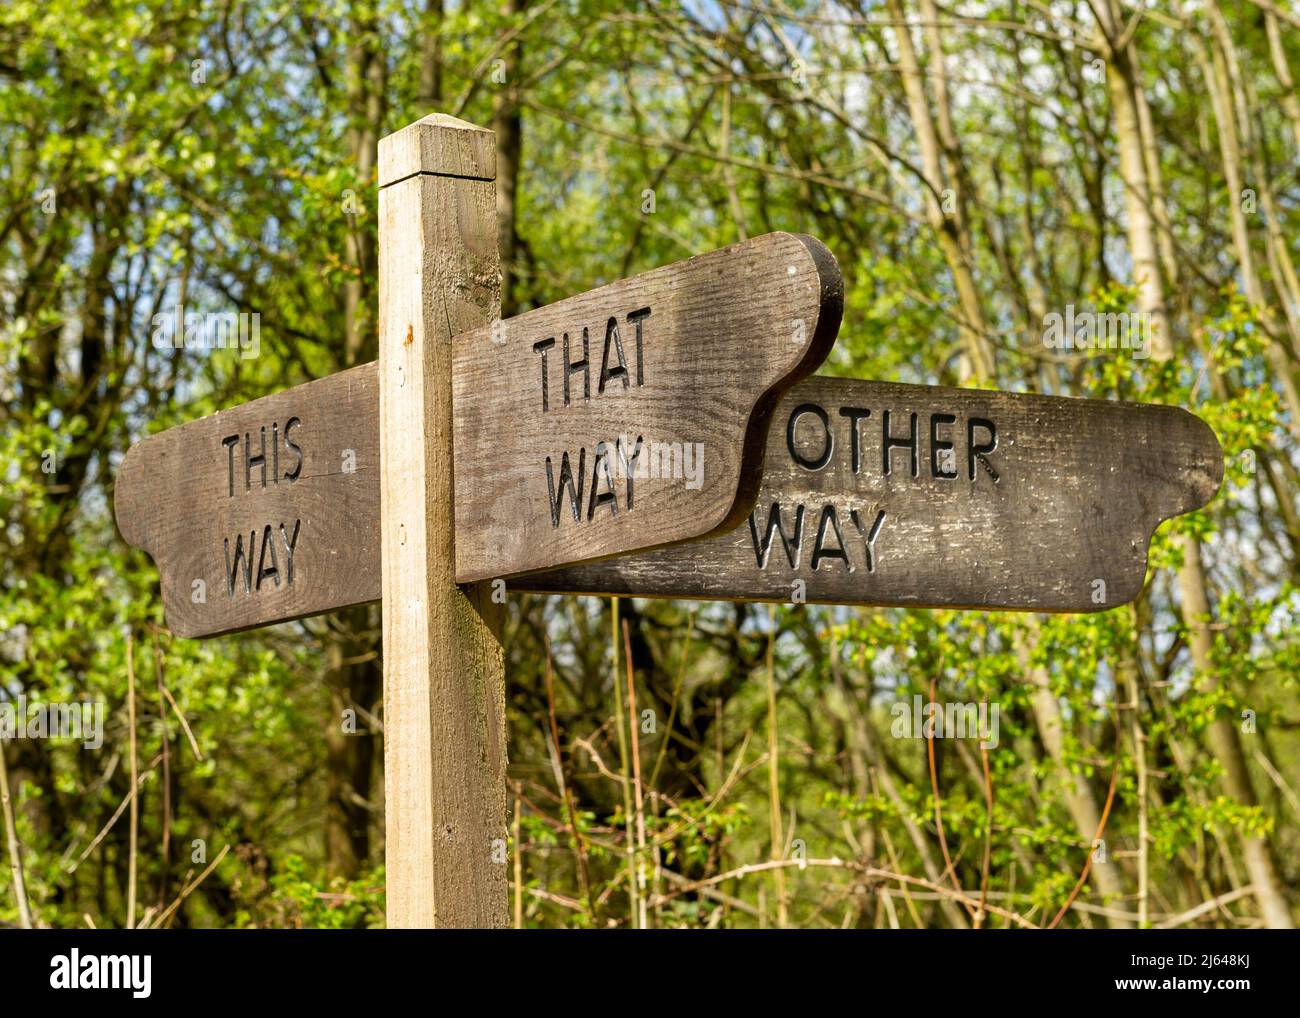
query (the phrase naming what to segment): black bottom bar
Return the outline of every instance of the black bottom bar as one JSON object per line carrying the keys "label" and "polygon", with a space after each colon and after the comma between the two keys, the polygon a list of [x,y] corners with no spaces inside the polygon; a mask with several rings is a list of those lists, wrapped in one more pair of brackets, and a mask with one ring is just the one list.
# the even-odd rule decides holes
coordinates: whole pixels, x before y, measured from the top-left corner
{"label": "black bottom bar", "polygon": [[1075,1007],[1106,999],[1169,1003],[1217,1012],[1264,999],[1291,999],[1297,981],[1296,934],[1265,931],[1089,931],[651,932],[639,935],[590,932],[355,931],[7,931],[0,939],[6,1003],[37,1000],[132,1007],[184,1004],[236,1007],[280,1002],[336,1009],[345,1004],[399,1008],[421,1000],[471,1012],[567,1005],[585,1010],[610,1007],[626,990],[668,1009],[687,1005],[693,1013],[707,1000],[771,999],[775,990],[793,1001],[879,1004],[1070,1004]]}

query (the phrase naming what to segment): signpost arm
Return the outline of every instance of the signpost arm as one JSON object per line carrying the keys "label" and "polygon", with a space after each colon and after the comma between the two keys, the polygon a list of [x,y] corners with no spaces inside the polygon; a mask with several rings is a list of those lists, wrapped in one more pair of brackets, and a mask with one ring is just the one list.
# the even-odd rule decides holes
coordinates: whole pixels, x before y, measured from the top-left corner
{"label": "signpost arm", "polygon": [[499,927],[508,925],[503,652],[499,641],[503,607],[492,602],[489,583],[459,587],[454,583],[452,412],[452,337],[500,317],[500,285],[496,217],[494,133],[445,115],[432,115],[382,139],[379,144],[379,341],[387,916],[389,927]]}

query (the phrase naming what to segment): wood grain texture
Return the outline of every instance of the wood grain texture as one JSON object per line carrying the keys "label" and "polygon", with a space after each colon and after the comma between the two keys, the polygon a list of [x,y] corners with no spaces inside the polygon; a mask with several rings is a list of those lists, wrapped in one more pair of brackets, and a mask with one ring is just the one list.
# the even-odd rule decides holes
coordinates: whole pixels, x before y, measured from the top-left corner
{"label": "wood grain texture", "polygon": [[[486,586],[457,587],[453,571],[452,336],[500,316],[500,279],[496,243],[495,188],[484,153],[495,149],[492,134],[447,117],[421,121],[380,143],[380,181],[396,181],[379,189],[379,411],[382,470],[381,519],[384,674],[387,922],[390,927],[502,927],[508,924],[507,877],[503,857],[506,836],[504,661],[499,639],[503,608],[492,603]],[[481,176],[437,175],[448,168]]]}
{"label": "wood grain texture", "polygon": [[158,564],[167,626],[180,637],[209,636],[310,615],[374,599],[380,590],[378,380],[373,363],[315,381],[170,429],[133,445],[119,467],[114,497],[117,525],[127,543],[145,549]]}
{"label": "wood grain texture", "polygon": [[[1143,586],[1150,537],[1161,520],[1202,507],[1216,494],[1223,476],[1222,452],[1213,433],[1199,418],[1179,408],[814,377],[795,388],[780,403],[769,440],[762,491],[750,520],[729,534],[627,557],[511,580],[515,590],[687,598],[1085,612],[1111,608],[1134,599]],[[885,412],[892,436],[890,473],[884,473]],[[916,415],[916,475],[912,466],[912,414]],[[768,530],[777,509],[784,534]]]}
{"label": "wood grain texture", "polygon": [[778,232],[648,272],[455,337],[456,576],[461,582],[500,577],[647,548],[728,529],[744,519],[757,492],[767,427],[777,397],[825,359],[839,326],[843,286],[833,257],[813,238]]}
{"label": "wood grain texture", "polygon": [[[1222,456],[1209,429],[1188,413],[1172,408],[813,377],[792,389],[774,415],[754,531],[747,520],[727,535],[578,568],[535,574],[510,581],[512,590],[722,599],[791,600],[794,579],[804,578],[809,602],[928,605],[1059,611],[1103,610],[1136,595],[1150,533],[1161,519],[1197,508],[1211,498],[1222,478]],[[325,524],[311,529],[337,544],[304,544],[295,564],[295,584],[306,598],[281,595],[210,607],[189,604],[190,576],[222,576],[221,536],[259,525],[246,514],[227,519],[203,514],[213,500],[200,495],[226,484],[227,463],[213,460],[201,474],[176,469],[191,434],[203,448],[221,428],[212,417],[149,439],[129,454],[118,480],[118,523],[129,542],[149,549],[159,563],[168,622],[180,635],[205,635],[380,599],[378,482],[371,451],[378,444],[377,365],[371,364],[267,398],[272,416],[319,405],[337,409],[326,441],[309,443],[306,476],[324,487],[314,496],[311,485],[269,492],[266,505]],[[929,412],[950,413],[960,421],[938,427],[966,481],[910,479],[910,451],[896,445],[890,478],[881,472],[884,409],[891,409],[891,428],[900,438],[910,432],[910,412],[918,412],[918,472],[930,470]],[[795,466],[788,451],[786,430],[792,410],[806,402],[822,407],[833,430],[834,449],[824,471]],[[995,491],[970,481],[964,427],[982,415],[998,428],[998,448],[986,458],[1000,473]],[[754,535],[765,544],[772,503],[780,504],[785,534],[794,541],[797,505],[805,506],[798,568],[791,567],[779,534],[774,533],[767,569],[759,569]],[[358,449],[358,473],[345,489],[332,474],[313,474],[316,449]],[[836,507],[822,544],[833,550],[836,523],[844,535],[853,571],[832,555],[810,565],[825,504]],[[865,572],[865,545],[850,512],[871,532],[866,512],[876,501],[887,515],[874,541],[873,569]],[[821,420],[807,411],[796,422],[796,448],[812,456]],[[853,475],[850,422],[840,411],[854,407],[873,411],[859,422],[859,473]],[[1102,602],[1079,594],[1078,576],[1108,580]],[[951,555],[936,578],[931,547],[936,544]],[[224,414],[248,411],[249,427],[263,423],[259,402]],[[312,578],[325,575],[329,582],[319,595],[311,589]],[[154,463],[171,464],[150,484]],[[179,505],[175,515],[158,512],[164,505]]]}
{"label": "wood grain texture", "polygon": [[398,131],[379,140],[379,187],[387,187],[417,173],[482,180],[494,180],[496,175],[496,145],[492,133],[446,114],[432,114]]}
{"label": "wood grain texture", "polygon": [[[400,184],[422,176],[449,218],[429,227],[434,244],[464,243],[466,252],[456,271],[433,266],[445,331],[461,329],[452,344],[461,372],[456,457],[463,534],[438,538],[474,567],[458,571],[460,582],[655,545],[734,526],[754,502],[770,410],[781,391],[824,359],[838,327],[841,297],[839,272],[828,252],[813,239],[778,233],[623,281],[486,328],[467,328],[481,321],[482,298],[500,286],[494,246],[471,245],[464,230],[481,211],[449,196],[457,186],[486,195],[490,180],[470,177],[493,168],[478,130],[453,118],[433,116],[382,141],[396,168],[383,164]],[[149,551],[159,566],[168,625],[180,636],[210,636],[289,620],[379,598],[377,367],[365,365],[154,436],[130,451],[119,474],[118,513],[124,538]],[[528,347],[517,375],[507,366],[533,332],[574,327],[574,360],[582,328],[571,320],[599,326],[588,342],[590,402],[579,398],[580,375],[571,375],[573,404],[563,407],[564,378],[554,376],[555,412],[528,414],[515,402],[540,385],[540,356]],[[618,443],[625,434],[635,500],[614,456],[596,476],[597,443]],[[404,172],[443,130],[450,151],[429,156],[434,166],[454,166],[457,175]],[[623,325],[604,360],[606,310],[625,304],[634,313],[649,307],[650,315]],[[415,323],[409,323],[393,371],[414,370]],[[551,452],[557,502],[579,513],[552,518],[545,463]],[[222,499],[221,492],[249,477],[247,460],[256,460],[256,492]],[[309,457],[301,476],[286,481],[273,459],[295,462],[299,454]],[[748,307],[716,298],[720,287],[743,291]],[[261,487],[261,427],[266,427],[268,485]],[[617,496],[593,505],[596,480],[612,491]],[[355,474],[347,474],[342,452],[356,449]],[[654,477],[637,478],[635,468],[654,459]],[[548,363],[561,376],[562,340]],[[565,490],[564,454],[572,456],[570,492]],[[471,395],[480,384],[493,387],[489,400]],[[221,443],[248,433],[251,445]],[[408,443],[398,442],[395,456],[411,455]]]}

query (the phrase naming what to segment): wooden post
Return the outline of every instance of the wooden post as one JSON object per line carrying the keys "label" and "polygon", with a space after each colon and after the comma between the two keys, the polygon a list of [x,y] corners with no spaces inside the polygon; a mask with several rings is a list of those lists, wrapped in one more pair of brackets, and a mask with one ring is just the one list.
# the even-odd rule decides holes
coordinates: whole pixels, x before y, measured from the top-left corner
{"label": "wooden post", "polygon": [[493,603],[488,582],[461,588],[454,583],[452,412],[452,337],[500,317],[500,284],[496,216],[494,133],[445,115],[431,115],[379,141],[379,340],[387,915],[389,927],[501,927],[508,926],[503,653],[499,640],[503,608]]}

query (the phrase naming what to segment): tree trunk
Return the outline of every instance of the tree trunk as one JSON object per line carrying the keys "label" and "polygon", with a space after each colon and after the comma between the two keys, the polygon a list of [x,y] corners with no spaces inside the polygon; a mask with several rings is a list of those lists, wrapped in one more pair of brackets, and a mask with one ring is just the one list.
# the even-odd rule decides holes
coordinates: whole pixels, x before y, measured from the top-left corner
{"label": "tree trunk", "polygon": [[[1153,318],[1152,357],[1168,361],[1173,355],[1162,280],[1156,262],[1153,220],[1149,213],[1150,185],[1145,169],[1150,157],[1142,149],[1155,143],[1152,138],[1143,138],[1133,98],[1140,85],[1134,73],[1130,41],[1117,50],[1110,43],[1120,37],[1123,23],[1117,0],[1105,0],[1097,6],[1104,48],[1109,54],[1108,77],[1119,144],[1128,218],[1128,237],[1140,310]],[[1194,671],[1203,690],[1216,682],[1212,672],[1212,636],[1207,626],[1213,617],[1198,539],[1187,534],[1177,541],[1184,559],[1178,575],[1183,620],[1189,631]],[[1243,834],[1241,838],[1243,854],[1256,898],[1267,926],[1288,929],[1292,924],[1278,873],[1266,840]],[[1252,808],[1257,801],[1233,720],[1222,716],[1212,724],[1208,742],[1224,770],[1226,792],[1243,805]],[[1234,215],[1241,213],[1234,194]]]}
{"label": "tree trunk", "polygon": [[1278,19],[1274,11],[1266,9],[1264,13],[1266,30],[1272,63],[1279,82],[1282,87],[1280,100],[1294,136],[1296,152],[1300,156],[1300,101],[1283,46]]}
{"label": "tree trunk", "polygon": [[422,113],[436,111],[443,99],[441,41],[444,10],[443,0],[427,0],[424,17],[421,27],[420,50],[421,50],[419,99]]}
{"label": "tree trunk", "polygon": [[[378,610],[361,606],[337,614],[325,637],[331,712],[326,720],[325,866],[328,876],[351,879],[368,863],[370,848],[371,797],[375,746],[371,723],[357,715],[353,735],[344,731],[344,712],[358,705],[368,712],[376,708],[381,681],[378,657]],[[354,7],[347,72],[348,149],[359,186],[369,195],[375,180],[377,146],[386,111],[386,67],[380,45],[379,22],[371,4],[362,2]],[[377,357],[377,338],[372,300],[376,266],[375,233],[356,221],[360,216],[349,216],[345,260],[349,273],[343,289],[344,348],[341,355],[346,368]],[[374,203],[362,202],[362,216],[375,216]]]}
{"label": "tree trunk", "polygon": [[[1050,681],[1046,668],[1030,666],[1027,644],[1019,644],[1017,653],[1026,672],[1032,689],[1031,703],[1035,721],[1040,737],[1060,776],[1064,803],[1089,853],[1095,848],[1093,842],[1100,823],[1101,811],[1093,790],[1084,778],[1069,768],[1064,749],[1064,719],[1060,704],[1050,688]],[[1124,891],[1115,861],[1092,866],[1090,873],[1105,900],[1112,902],[1121,902]],[[1109,927],[1130,928],[1132,923],[1124,919],[1105,917]],[[1038,634],[1037,617],[1033,617],[1027,631],[1037,639]],[[1113,853],[1108,853],[1108,860],[1113,860]]]}
{"label": "tree trunk", "polygon": [[[941,147],[910,30],[905,21],[900,0],[889,0],[889,10],[899,51],[899,63],[910,114],[921,155],[925,189],[927,216],[953,278],[960,304],[960,329],[966,362],[959,373],[977,383],[992,380],[995,374],[993,349],[987,338],[987,328],[968,255],[971,247],[962,216],[945,214],[945,191],[951,190],[955,210],[960,197],[958,180],[946,180],[941,163]],[[932,61],[941,62],[943,56],[932,53]]]}
{"label": "tree trunk", "polygon": [[[501,262],[502,284],[502,318],[519,313],[522,296],[519,239],[517,228],[517,185],[521,166],[522,124],[517,91],[522,75],[523,46],[517,36],[506,49],[506,80],[499,84],[494,104],[493,128],[497,138],[497,200],[498,244]],[[528,0],[504,0],[504,13],[511,18],[523,12]]]}
{"label": "tree trunk", "polygon": [[1231,230],[1242,279],[1242,287],[1248,302],[1259,317],[1269,338],[1267,342],[1267,357],[1282,387],[1286,403],[1290,411],[1292,433],[1300,439],[1300,391],[1297,386],[1291,360],[1277,338],[1277,329],[1257,272],[1244,208],[1245,190],[1240,169],[1251,148],[1249,125],[1234,106],[1234,100],[1242,99],[1233,88],[1232,41],[1216,4],[1208,3],[1207,11],[1212,31],[1212,59],[1207,59],[1199,40],[1192,36],[1191,44],[1204,78],[1217,124],[1223,168],[1228,190]]}
{"label": "tree trunk", "polygon": [[327,651],[329,666],[326,682],[330,692],[330,712],[326,732],[326,791],[325,836],[327,877],[353,878],[367,865],[371,852],[370,825],[373,817],[378,816],[378,804],[371,801],[377,738],[371,719],[381,698],[381,681],[375,637],[377,622],[370,607],[360,606],[337,614],[338,632],[332,626]]}

